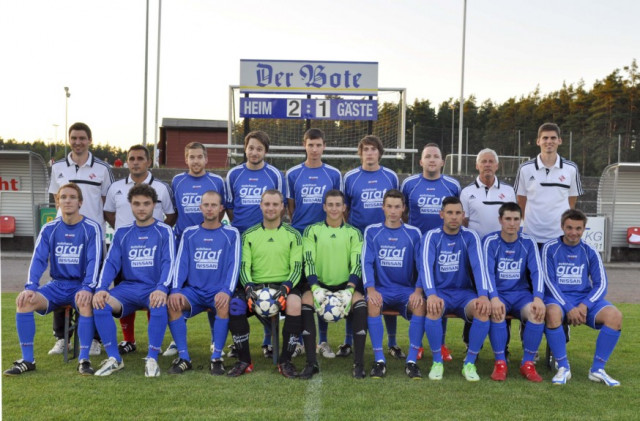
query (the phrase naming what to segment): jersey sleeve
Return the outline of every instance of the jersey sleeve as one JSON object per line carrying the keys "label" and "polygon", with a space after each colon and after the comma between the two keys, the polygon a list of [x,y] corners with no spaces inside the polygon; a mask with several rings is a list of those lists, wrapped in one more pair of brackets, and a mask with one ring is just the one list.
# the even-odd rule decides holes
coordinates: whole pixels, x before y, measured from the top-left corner
{"label": "jersey sleeve", "polygon": [[237,283],[238,277],[238,273],[241,260],[241,241],[239,232],[235,229],[230,230],[230,248],[233,252],[227,254],[228,258],[226,259],[225,270],[226,279],[225,280],[225,292],[231,296],[233,296]]}
{"label": "jersey sleeve", "polygon": [[95,223],[88,225],[91,229],[87,232],[86,245],[86,262],[84,278],[82,284],[82,289],[89,292],[93,293],[97,285],[97,281],[102,255],[102,232],[100,226]]}
{"label": "jersey sleeve", "polygon": [[587,297],[581,302],[591,309],[596,302],[606,297],[608,286],[608,280],[604,266],[599,254],[590,246],[586,245],[589,273],[592,284],[592,288]]}
{"label": "jersey sleeve", "polygon": [[161,188],[162,193],[158,195],[162,202],[162,209],[164,214],[167,215],[175,214],[176,210],[175,201],[171,187],[167,184],[163,184],[163,188]]}
{"label": "jersey sleeve", "polygon": [[114,177],[111,168],[105,165],[105,170],[107,174],[105,176],[101,186],[101,196],[104,197],[107,195],[109,188],[114,181]]}
{"label": "jersey sleeve", "polygon": [[363,288],[376,287],[375,276],[375,262],[376,256],[374,240],[374,233],[370,226],[365,229],[364,239],[361,255],[362,276]]}
{"label": "jersey sleeve", "polygon": [[160,264],[161,266],[160,278],[158,281],[156,289],[168,294],[168,292],[172,281],[172,277],[175,260],[175,237],[170,227],[163,224],[160,228],[162,234],[163,232],[162,251]]}
{"label": "jersey sleeve", "polygon": [[490,294],[494,293],[493,288],[488,279],[485,269],[483,255],[479,237],[473,230],[468,230],[470,240],[468,243],[468,255],[477,290],[478,296],[490,296]]}
{"label": "jersey sleeve", "polygon": [[108,253],[103,265],[98,284],[96,288],[96,292],[101,291],[106,291],[121,269],[122,261],[122,251],[123,233],[122,229],[118,229],[115,233]]}
{"label": "jersey sleeve", "polygon": [[527,196],[525,188],[526,184],[524,179],[523,181],[524,175],[522,170],[523,168],[522,164],[518,169],[515,179],[514,186],[514,191],[517,196]]}
{"label": "jersey sleeve", "polygon": [[103,208],[104,211],[109,212],[116,212],[115,196],[115,192],[113,188],[109,188],[109,189],[106,196],[105,202]]}
{"label": "jersey sleeve", "polygon": [[316,245],[314,231],[314,225],[309,225],[305,230],[302,238],[303,244],[303,257],[307,282],[311,285],[318,284],[318,279],[315,265],[316,257]]}
{"label": "jersey sleeve", "polygon": [[186,282],[189,268],[189,258],[190,254],[189,239],[190,236],[183,233],[179,245],[176,258],[176,263],[174,272],[172,278],[170,293],[179,293]]}
{"label": "jersey sleeve", "polygon": [[570,303],[569,303],[559,287],[557,279],[556,265],[552,253],[551,243],[547,243],[543,248],[542,255],[542,263],[543,275],[545,278],[545,286],[553,298],[557,300],[566,312],[570,311],[574,306]]}
{"label": "jersey sleeve", "polygon": [[544,298],[544,284],[545,286],[544,278],[540,256],[537,245],[533,239],[530,238],[526,240],[528,245],[527,256],[527,266],[531,280],[534,298],[535,297],[542,299]]}
{"label": "jersey sleeve", "polygon": [[225,201],[225,208],[232,210],[234,209],[234,202],[233,181],[235,173],[232,168],[227,174],[225,182],[225,190],[226,194]]}
{"label": "jersey sleeve", "polygon": [[242,240],[242,255],[241,259],[240,280],[243,286],[253,283],[252,276],[251,277],[252,261],[251,244],[247,235],[243,233]]}
{"label": "jersey sleeve", "polygon": [[361,258],[363,242],[363,237],[359,230],[355,228],[350,228],[350,273],[348,281],[356,286],[360,285],[362,275]]}
{"label": "jersey sleeve", "polygon": [[60,186],[57,180],[58,180],[58,176],[57,175],[58,171],[56,170],[56,166],[55,163],[52,167],[52,169],[50,179],[50,183],[48,193],[56,195]]}
{"label": "jersey sleeve", "polygon": [[287,172],[285,177],[286,181],[286,190],[285,199],[288,199],[295,200],[295,172],[292,170]]}
{"label": "jersey sleeve", "polygon": [[302,238],[296,230],[292,228],[290,232],[292,238],[290,244],[290,258],[289,267],[290,271],[286,283],[289,283],[290,287],[296,286],[299,282],[301,277],[302,271],[302,255],[303,251],[302,242]]}
{"label": "jersey sleeve", "polygon": [[495,240],[495,237],[491,237],[487,236],[484,240],[483,245],[483,263],[486,274],[488,279],[488,283],[491,285],[489,296],[490,299],[497,297],[499,297],[497,289],[496,276],[496,266],[495,251],[497,240]]}
{"label": "jersey sleeve", "polygon": [[421,246],[421,250],[420,257],[418,261],[419,275],[419,281],[427,297],[430,295],[436,295],[435,278],[434,274],[436,257],[437,250],[435,238],[435,231],[428,231],[424,237]]}
{"label": "jersey sleeve", "polygon": [[29,268],[27,281],[25,285],[25,289],[34,291],[38,289],[39,285],[39,281],[42,275],[47,268],[50,252],[50,233],[49,235],[50,226],[46,225],[40,232],[38,236]]}

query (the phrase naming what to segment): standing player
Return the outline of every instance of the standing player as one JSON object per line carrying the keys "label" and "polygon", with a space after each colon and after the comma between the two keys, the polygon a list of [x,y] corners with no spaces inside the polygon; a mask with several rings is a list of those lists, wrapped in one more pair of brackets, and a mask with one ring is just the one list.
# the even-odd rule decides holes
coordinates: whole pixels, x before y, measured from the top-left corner
{"label": "standing player", "polygon": [[[295,350],[303,328],[315,337],[315,323],[308,324],[308,318],[303,319],[301,315],[302,304],[313,306],[313,299],[310,291],[306,291],[303,295],[298,286],[302,271],[302,239],[298,231],[282,221],[281,216],[284,209],[282,193],[278,190],[270,189],[263,193],[260,205],[263,216],[262,222],[248,229],[242,236],[242,254],[241,279],[250,309],[257,298],[258,289],[270,287],[278,290],[275,297],[279,307],[286,315],[282,331],[283,343],[278,368],[283,377],[296,378],[298,374],[291,360],[292,354]],[[307,364],[298,377],[308,379],[319,372],[315,352],[306,354]],[[241,348],[249,346],[242,344]],[[248,341],[248,331],[246,336]]]}
{"label": "standing player", "polygon": [[[148,308],[150,312],[148,331],[149,344],[145,367],[145,377],[156,377],[160,375],[157,358],[167,326],[167,310],[166,305],[168,288],[171,282],[172,268],[175,256],[175,248],[174,235],[171,227],[153,218],[153,211],[157,202],[157,192],[147,184],[140,184],[130,189],[128,195],[135,218],[135,223],[123,227],[117,230],[103,267],[93,300],[96,327],[100,333],[109,358],[103,364],[96,372],[96,376],[107,376],[123,368],[124,364],[118,350],[116,328],[113,317],[122,317],[143,308]],[[109,291],[107,289],[121,270],[123,281]]]}
{"label": "standing player", "polygon": [[570,209],[565,211],[561,217],[562,236],[545,244],[543,248],[542,255],[546,286],[546,327],[545,332],[549,346],[558,364],[558,371],[551,381],[555,384],[564,384],[572,377],[566,353],[566,340],[565,333],[560,327],[564,319],[573,326],[585,324],[600,331],[597,339],[593,361],[588,376],[590,380],[603,383],[608,386],[619,386],[620,382],[612,378],[605,372],[604,368],[618,341],[621,333],[622,315],[618,309],[605,299],[607,292],[608,282],[606,272],[599,254],[588,244],[581,240],[588,218],[579,210]]}
{"label": "standing player", "polygon": [[[363,240],[361,232],[352,226],[344,223],[343,215],[345,211],[344,196],[342,192],[334,189],[325,194],[323,207],[327,216],[325,220],[309,226],[305,229],[303,240],[304,261],[308,285],[313,293],[316,309],[324,300],[327,290],[334,292],[341,291],[349,303],[346,308],[353,309],[346,317],[355,325],[356,336],[353,374],[355,378],[364,378],[364,351],[367,328],[367,307],[364,298],[361,280],[361,256]],[[306,325],[314,325],[314,307],[302,302],[302,316]],[[315,338],[303,334],[307,354],[315,352]]]}
{"label": "standing player", "polygon": [[487,234],[501,230],[501,225],[498,219],[498,210],[504,203],[517,201],[513,187],[499,180],[496,176],[499,165],[498,153],[491,149],[483,149],[478,153],[476,161],[476,168],[479,174],[475,181],[461,190],[460,197],[465,213],[463,225],[476,231],[481,239]]}
{"label": "standing player", "polygon": [[[201,224],[204,220],[200,208],[202,193],[209,191],[215,191],[226,197],[226,188],[223,179],[219,175],[205,171],[208,158],[206,147],[200,142],[190,142],[185,147],[185,162],[189,171],[177,175],[173,178],[172,185],[174,199],[178,212],[178,218],[174,230],[178,240],[187,227]],[[215,316],[213,312],[207,312],[210,327],[213,348]],[[172,342],[163,355],[172,356],[177,354],[176,344]]]}
{"label": "standing player", "polygon": [[[265,191],[272,189],[279,190],[284,198],[285,192],[285,180],[282,174],[278,169],[264,161],[265,156],[269,149],[270,143],[269,135],[262,131],[252,131],[244,137],[244,150],[246,158],[246,162],[233,168],[227,173],[226,182],[226,190],[227,194],[225,207],[231,223],[242,234],[250,227],[261,222],[263,217],[260,205],[262,196]],[[272,354],[271,339],[269,329],[266,325],[262,348],[265,358],[271,358]],[[284,216],[284,205],[282,211]]]}
{"label": "standing player", "polygon": [[[102,256],[102,234],[99,224],[79,213],[83,200],[82,190],[75,184],[63,184],[56,192],[57,201],[61,215],[43,227],[36,242],[24,291],[19,294],[16,300],[16,327],[22,352],[22,359],[14,362],[13,367],[3,372],[9,376],[18,375],[36,369],[34,354],[35,321],[33,311],[43,316],[55,309],[68,305],[74,305],[79,311],[78,333],[80,342],[80,350],[78,370],[82,375],[92,375],[93,371],[89,358],[89,350],[94,333],[94,325],[91,298],[97,282],[98,269]],[[39,281],[49,264],[52,280],[44,286],[39,286]]]}
{"label": "standing player", "polygon": [[519,205],[524,212],[523,217],[524,223],[523,232],[534,237],[540,248],[547,242],[563,234],[559,224],[562,213],[566,210],[574,208],[578,196],[583,194],[579,172],[576,164],[561,157],[557,152],[558,148],[562,143],[560,129],[555,123],[543,123],[538,130],[537,144],[541,151],[536,158],[524,163],[519,167],[514,187]]}
{"label": "standing player", "polygon": [[461,226],[464,216],[462,205],[457,197],[447,197],[442,202],[441,218],[443,219],[443,226],[430,231],[423,237],[420,257],[418,261],[420,280],[427,297],[427,315],[425,325],[426,334],[433,354],[433,364],[428,378],[441,381],[443,373],[441,349],[442,341],[442,326],[441,319],[444,314],[453,313],[471,323],[469,345],[462,372],[467,381],[478,381],[479,377],[476,371],[475,361],[490,328],[489,317],[491,313],[491,304],[487,296],[493,291],[484,269],[480,240],[477,234],[473,231]]}
{"label": "standing player", "polygon": [[[305,132],[303,140],[307,158],[304,162],[288,170],[286,174],[288,210],[292,226],[302,234],[307,226],[324,220],[326,216],[323,206],[324,196],[326,192],[332,189],[343,190],[341,174],[339,170],[322,162],[322,155],[325,148],[324,132],[319,129],[311,128]],[[327,322],[318,317],[319,333],[319,341],[318,350],[326,358],[334,358],[335,354],[330,347],[327,341]]]}
{"label": "standing player", "polygon": [[403,223],[402,216],[405,210],[404,196],[398,189],[391,189],[386,192],[383,199],[384,222],[370,225],[365,230],[362,260],[363,272],[363,285],[366,290],[368,305],[368,324],[375,362],[369,376],[376,378],[384,377],[386,373],[386,362],[382,347],[383,333],[381,312],[388,309],[395,310],[410,321],[409,330],[410,349],[406,361],[405,373],[412,379],[421,379],[421,373],[416,363],[419,350],[424,332],[424,320],[425,312],[424,294],[421,285],[416,283],[417,277],[415,261],[417,251],[420,245],[420,229]]}
{"label": "standing player", "polygon": [[[440,212],[442,203],[445,197],[459,197],[461,189],[458,180],[441,173],[444,162],[441,151],[438,145],[434,143],[427,143],[423,149],[420,162],[422,169],[422,174],[416,174],[405,179],[401,186],[401,190],[405,196],[406,206],[404,221],[419,228],[424,236],[429,230],[443,226]],[[448,348],[444,346],[447,322],[443,318],[442,358],[446,361],[450,361],[452,357]]]}
{"label": "standing player", "polygon": [[[134,145],[129,150],[127,156],[129,175],[125,178],[117,181],[111,185],[107,193],[104,209],[105,220],[116,230],[124,226],[134,223],[135,219],[129,202],[127,198],[129,190],[136,185],[147,184],[155,190],[159,198],[153,212],[153,217],[158,220],[164,220],[166,224],[173,226],[176,220],[176,210],[174,204],[172,189],[164,182],[155,178],[149,169],[152,163],[148,149],[142,145]],[[135,312],[128,316],[120,319],[124,339],[118,346],[120,354],[136,351],[135,332]],[[117,277],[115,283],[119,284],[121,278]]]}
{"label": "standing player", "polygon": [[[91,128],[84,123],[76,122],[69,127],[69,143],[71,151],[65,158],[53,163],[50,180],[49,193],[53,194],[57,205],[57,192],[62,185],[75,182],[82,191],[84,200],[79,213],[95,221],[100,225],[103,233],[105,229],[103,211],[103,206],[109,187],[114,180],[113,174],[109,165],[95,157],[89,150],[92,140]],[[53,326],[54,336],[58,339],[48,355],[61,354],[68,344],[64,344],[64,309],[58,309],[53,315]],[[91,346],[90,355],[100,355],[100,343],[94,339]]]}
{"label": "standing player", "polygon": [[187,347],[187,334],[185,317],[191,318],[203,311],[209,310],[215,314],[214,337],[214,348],[210,363],[210,374],[215,375],[223,375],[225,371],[221,357],[228,331],[229,321],[229,305],[236,287],[240,258],[240,235],[236,229],[228,225],[221,225],[219,217],[224,212],[222,197],[218,192],[210,191],[202,194],[200,206],[204,220],[199,226],[188,227],[183,233],[178,252],[172,285],[168,301],[169,327],[178,349],[178,356],[173,362],[168,374],[180,374],[192,368],[191,360]]}
{"label": "standing player", "polygon": [[[528,380],[535,382],[543,381],[535,370],[534,359],[543,336],[545,307],[543,302],[544,292],[544,279],[537,246],[533,238],[525,234],[519,233],[521,218],[521,208],[514,202],[508,202],[499,207],[499,222],[502,230],[486,236],[483,243],[483,252],[488,277],[493,286],[489,294],[492,305],[491,322],[489,336],[496,360],[491,378],[497,381],[506,381],[507,369],[505,349],[507,341],[507,325],[504,317],[510,314],[520,319],[522,323],[527,322],[523,334],[524,355],[520,367],[521,374]],[[533,284],[533,291],[529,283],[529,276]]]}
{"label": "standing player", "polygon": [[[376,223],[382,223],[385,219],[382,207],[383,198],[386,192],[391,189],[398,189],[399,185],[398,178],[395,172],[379,164],[384,151],[383,145],[379,137],[372,135],[367,135],[358,143],[358,153],[361,159],[361,166],[346,173],[344,177],[346,212],[348,222],[363,232],[368,225]],[[396,342],[397,316],[384,316],[385,324],[387,329],[389,354],[397,358],[402,358],[406,357]],[[351,352],[351,342],[352,338],[350,326],[347,326],[345,341],[338,349],[337,356],[348,356]]]}

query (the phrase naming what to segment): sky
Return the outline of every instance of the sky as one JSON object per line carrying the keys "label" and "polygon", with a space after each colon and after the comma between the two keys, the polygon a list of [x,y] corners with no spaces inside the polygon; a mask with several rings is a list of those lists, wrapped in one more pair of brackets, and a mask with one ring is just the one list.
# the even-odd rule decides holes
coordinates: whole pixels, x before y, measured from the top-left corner
{"label": "sky", "polygon": [[[239,84],[240,59],[341,61],[378,61],[378,86],[407,88],[408,101],[429,100],[434,107],[447,100],[460,97],[463,19],[463,0],[325,0],[317,3],[294,0],[245,0],[225,1],[203,0],[163,0],[158,111],[160,125],[163,118],[228,119],[228,86]],[[22,141],[65,139],[65,86],[69,87],[68,124],[81,120],[92,127],[94,142],[126,148],[143,140],[145,24],[145,0],[90,1],[86,0],[3,0],[0,4],[0,138]],[[538,86],[542,95],[583,80],[587,87],[640,57],[640,31],[637,26],[640,4],[637,0],[528,0],[468,0],[467,9],[464,98],[474,95],[480,103],[488,98],[497,103],[533,92]],[[158,0],[150,0],[147,143],[155,142],[155,102],[158,13]]]}

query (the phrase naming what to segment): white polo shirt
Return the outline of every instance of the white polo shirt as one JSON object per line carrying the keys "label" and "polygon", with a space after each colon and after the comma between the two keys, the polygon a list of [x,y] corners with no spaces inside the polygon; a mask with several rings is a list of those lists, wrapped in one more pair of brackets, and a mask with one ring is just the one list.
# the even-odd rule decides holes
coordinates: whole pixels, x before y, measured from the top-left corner
{"label": "white polo shirt", "polygon": [[573,162],[563,158],[558,155],[555,164],[550,168],[545,168],[539,156],[520,165],[514,186],[516,195],[527,197],[523,232],[533,236],[538,243],[543,243],[556,238],[562,234],[561,223],[561,214],[570,207],[568,197],[579,196],[583,194],[580,177],[577,165]]}
{"label": "white polo shirt", "polygon": [[[80,210],[81,214],[99,223],[102,227],[104,234],[105,223],[103,212],[103,204],[102,197],[105,197],[110,186],[114,182],[114,177],[110,166],[102,160],[95,158],[90,151],[86,164],[79,166],[71,159],[71,152],[67,157],[56,162],[52,166],[49,193],[53,194],[57,194],[59,187],[65,184],[73,182],[79,186],[83,195],[83,201]],[[61,214],[58,209],[58,216]]]}
{"label": "white polo shirt", "polygon": [[465,187],[461,192],[460,197],[466,217],[470,219],[468,227],[476,231],[481,238],[492,232],[501,230],[501,226],[498,219],[499,214],[498,211],[502,204],[508,202],[516,202],[516,196],[513,187],[500,181],[495,176],[493,185],[489,186],[484,185],[478,176],[475,182]]}
{"label": "white polo shirt", "polygon": [[[108,191],[104,207],[104,211],[111,212],[115,212],[115,229],[133,223],[135,219],[128,198],[128,194],[130,190],[135,184],[129,175],[124,179],[119,180],[112,184]],[[154,177],[152,173],[148,171],[147,176],[143,183],[152,187],[156,192],[158,197],[158,201],[155,206],[153,214],[153,218],[163,221],[165,215],[176,214],[176,209],[173,200],[173,194],[171,189],[168,184]]]}

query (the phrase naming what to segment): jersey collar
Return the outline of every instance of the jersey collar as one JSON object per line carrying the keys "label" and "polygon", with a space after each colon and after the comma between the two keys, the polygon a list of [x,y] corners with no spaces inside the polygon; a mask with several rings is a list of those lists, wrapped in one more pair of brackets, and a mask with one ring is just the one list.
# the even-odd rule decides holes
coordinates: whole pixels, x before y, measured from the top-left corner
{"label": "jersey collar", "polygon": [[[89,155],[87,160],[83,166],[86,166],[93,167],[95,160],[95,159],[93,155],[90,151],[88,153]],[[66,163],[68,167],[72,165],[78,165],[71,158],[72,153],[71,152],[67,155],[66,159]]]}
{"label": "jersey collar", "polygon": [[[540,155],[542,154],[538,154],[535,161],[535,166],[536,170],[538,170],[545,167],[541,160]],[[564,161],[558,153],[557,155],[556,162],[555,162],[553,167],[558,168],[563,168],[563,161]]]}
{"label": "jersey collar", "polygon": [[[143,184],[147,184],[150,185],[153,183],[154,179],[154,178],[153,174],[149,171],[147,171],[147,176],[143,182]],[[134,183],[132,179],[130,178],[130,174],[128,174],[125,180],[125,184],[129,184]]]}
{"label": "jersey collar", "polygon": [[[474,182],[477,188],[480,188],[481,186],[485,188],[488,188],[489,186],[485,186],[482,182],[479,176],[478,176]],[[492,186],[490,186],[498,189],[500,188],[500,182],[497,176],[494,176],[494,182]]]}

